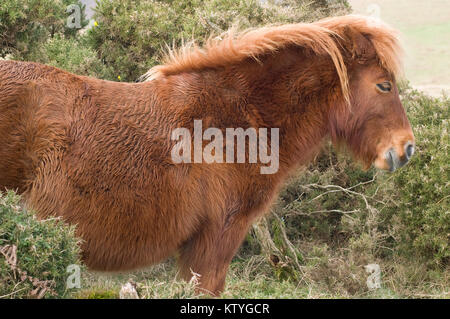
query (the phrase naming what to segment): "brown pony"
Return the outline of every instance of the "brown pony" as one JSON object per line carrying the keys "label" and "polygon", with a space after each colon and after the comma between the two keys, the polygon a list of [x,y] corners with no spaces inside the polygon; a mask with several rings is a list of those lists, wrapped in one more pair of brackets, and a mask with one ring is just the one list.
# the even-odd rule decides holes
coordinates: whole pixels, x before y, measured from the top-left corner
{"label": "brown pony", "polygon": [[[183,278],[191,278],[191,271],[201,274],[200,288],[217,295],[222,291],[230,261],[243,240],[252,222],[267,211],[287,177],[298,167],[307,163],[319,150],[322,141],[328,137],[336,144],[345,144],[365,167],[374,166],[392,171],[405,164],[414,152],[414,136],[399,97],[395,79],[400,71],[400,46],[395,32],[388,27],[357,16],[343,16],[306,24],[294,24],[261,28],[238,34],[228,33],[222,40],[212,39],[203,47],[188,46],[170,53],[165,64],[154,68],[146,75],[150,80],[142,83],[117,83],[71,74],[56,68],[35,63],[0,61],[0,188],[18,189],[26,204],[37,211],[39,217],[60,216],[66,221],[77,226],[77,234],[82,237],[83,260],[91,269],[109,271],[131,270],[159,262],[176,253]],[[274,174],[260,174],[261,163],[173,163],[170,153],[176,142],[170,138],[175,128],[193,129],[194,119],[202,119],[204,126],[219,128],[279,128],[279,170]]]}

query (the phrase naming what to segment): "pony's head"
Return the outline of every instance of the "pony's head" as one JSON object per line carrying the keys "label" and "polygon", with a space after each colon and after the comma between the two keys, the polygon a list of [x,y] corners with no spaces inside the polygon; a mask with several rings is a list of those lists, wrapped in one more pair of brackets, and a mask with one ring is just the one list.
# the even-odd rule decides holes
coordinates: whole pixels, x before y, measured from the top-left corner
{"label": "pony's head", "polygon": [[396,84],[396,77],[400,72],[401,49],[394,31],[387,26],[364,20],[352,20],[347,25],[343,22],[343,27],[327,26],[337,31],[345,49],[343,55],[347,69],[348,81],[348,100],[345,107],[336,108],[330,107],[330,122],[332,139],[337,143],[343,143],[347,145],[355,156],[363,162],[367,168],[373,165],[380,169],[394,171],[407,163],[414,153],[414,136],[405,111],[400,100],[398,88]]}
{"label": "pony's head", "polygon": [[349,87],[351,94],[349,110],[334,113],[332,119],[335,140],[346,143],[357,158],[363,161],[367,168],[373,163],[376,168],[393,171],[405,165],[414,153],[414,135],[399,97],[399,93],[394,76],[381,67],[375,64],[356,66],[351,72]]}

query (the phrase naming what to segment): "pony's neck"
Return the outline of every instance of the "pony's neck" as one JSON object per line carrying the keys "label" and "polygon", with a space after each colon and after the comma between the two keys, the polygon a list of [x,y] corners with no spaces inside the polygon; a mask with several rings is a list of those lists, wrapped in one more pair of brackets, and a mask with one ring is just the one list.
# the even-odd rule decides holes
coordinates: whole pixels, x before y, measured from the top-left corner
{"label": "pony's neck", "polygon": [[324,139],[329,134],[329,115],[330,107],[336,107],[340,100],[340,85],[337,73],[331,59],[327,57],[319,57],[309,54],[298,48],[283,49],[276,54],[263,58],[259,63],[254,61],[246,61],[241,64],[230,69],[238,86],[246,86],[245,91],[250,93],[246,97],[248,108],[257,114],[258,126],[270,128],[280,128],[280,170],[288,171],[299,165],[305,164],[318,153]]}

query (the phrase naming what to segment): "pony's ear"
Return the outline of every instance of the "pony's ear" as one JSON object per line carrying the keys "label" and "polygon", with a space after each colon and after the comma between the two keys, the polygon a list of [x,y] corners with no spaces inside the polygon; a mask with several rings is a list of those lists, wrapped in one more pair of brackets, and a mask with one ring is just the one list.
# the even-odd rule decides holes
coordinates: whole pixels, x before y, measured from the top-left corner
{"label": "pony's ear", "polygon": [[353,29],[353,28],[346,26],[344,29],[344,37],[346,44],[347,51],[351,58],[361,64],[365,64],[368,61],[376,58],[376,52],[374,47],[370,39],[370,35],[364,34]]}

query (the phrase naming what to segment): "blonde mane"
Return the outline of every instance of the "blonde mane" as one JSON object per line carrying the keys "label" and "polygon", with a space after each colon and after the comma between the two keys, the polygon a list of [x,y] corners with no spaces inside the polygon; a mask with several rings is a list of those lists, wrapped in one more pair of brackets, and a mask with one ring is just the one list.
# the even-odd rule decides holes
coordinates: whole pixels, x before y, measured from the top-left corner
{"label": "blonde mane", "polygon": [[170,75],[204,69],[224,66],[239,62],[247,58],[251,57],[257,60],[258,56],[278,50],[289,45],[295,45],[311,49],[316,54],[326,54],[330,56],[336,68],[340,81],[345,101],[349,101],[348,77],[345,63],[339,47],[343,43],[337,43],[336,39],[341,38],[345,30],[349,28],[369,38],[376,52],[380,65],[396,76],[402,73],[402,49],[396,31],[380,21],[367,17],[355,15],[328,18],[312,23],[305,23],[289,24],[278,26],[271,26],[247,30],[238,34],[233,28],[221,37],[209,38],[203,47],[199,47],[192,43],[177,49],[171,49],[165,57],[163,65],[156,66],[151,69],[143,76],[146,81],[151,80],[163,75]]}

